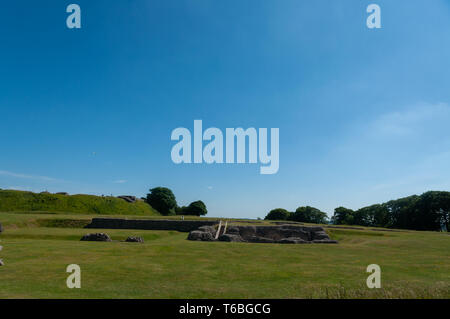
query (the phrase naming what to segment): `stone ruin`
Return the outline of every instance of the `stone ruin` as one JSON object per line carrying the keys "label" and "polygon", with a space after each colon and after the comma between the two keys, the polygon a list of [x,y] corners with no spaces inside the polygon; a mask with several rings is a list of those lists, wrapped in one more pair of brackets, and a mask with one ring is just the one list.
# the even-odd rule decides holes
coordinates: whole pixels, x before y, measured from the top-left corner
{"label": "stone ruin", "polygon": [[[169,220],[153,219],[141,220],[127,219],[105,218],[95,218],[84,228],[111,229],[131,229],[154,230],[173,230],[183,232],[190,232],[187,240],[206,241],[249,242],[256,243],[290,243],[294,244],[305,243],[338,243],[331,239],[321,226],[305,226],[299,223],[294,224],[288,223],[266,226],[238,226],[222,227],[218,220]],[[219,233],[216,232],[220,229]]]}
{"label": "stone ruin", "polygon": [[84,235],[81,239],[81,241],[97,241],[110,242],[112,241],[108,234],[104,233],[92,233]]}
{"label": "stone ruin", "polygon": [[217,234],[218,230],[213,226],[202,226],[195,230],[190,232],[187,239],[197,241],[213,241],[236,242],[265,243],[296,244],[321,243],[339,243],[331,239],[321,226],[315,226],[279,225],[277,226],[231,226],[226,229],[219,229],[219,234]]}
{"label": "stone ruin", "polygon": [[[84,235],[81,239],[81,241],[94,241],[107,242],[111,242],[113,241],[108,234],[104,233],[91,233]],[[130,236],[126,238],[125,242],[131,242],[144,243],[144,239],[142,237],[134,236]]]}
{"label": "stone ruin", "polygon": [[143,243],[144,241],[142,237],[138,237],[130,236],[124,241],[127,242],[134,242]]}

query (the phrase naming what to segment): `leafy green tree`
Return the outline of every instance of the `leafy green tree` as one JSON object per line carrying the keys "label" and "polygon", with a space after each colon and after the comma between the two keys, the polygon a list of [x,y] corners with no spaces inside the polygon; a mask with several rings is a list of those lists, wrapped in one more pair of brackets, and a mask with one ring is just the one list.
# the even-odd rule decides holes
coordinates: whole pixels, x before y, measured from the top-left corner
{"label": "leafy green tree", "polygon": [[332,219],[334,224],[339,225],[352,225],[353,223],[354,216],[355,212],[353,210],[340,206],[342,207],[335,208],[333,217]]}
{"label": "leafy green tree", "polygon": [[443,228],[449,229],[450,209],[450,192],[429,191],[421,195],[415,204],[415,208],[410,211],[411,221],[408,228],[422,230],[439,230]]}
{"label": "leafy green tree", "polygon": [[374,205],[362,208],[354,212],[353,224],[356,225],[378,227],[386,227],[389,223],[389,213],[387,209],[386,205],[380,204],[376,204]]}
{"label": "leafy green tree", "polygon": [[177,206],[177,204],[175,196],[171,190],[167,188],[163,187],[158,187],[150,189],[150,193],[147,196],[147,203],[149,204],[163,215],[175,215],[175,211]]}
{"label": "leafy green tree", "polygon": [[185,215],[184,212],[185,210],[186,212],[187,207],[185,206],[180,206],[182,207],[177,206],[175,209],[176,215]]}
{"label": "leafy green tree", "polygon": [[[438,223],[441,229],[445,229],[450,232],[450,192],[433,192],[434,194],[434,201],[435,205],[434,205],[433,209],[436,213],[437,225]],[[426,193],[422,195],[423,197]]]}
{"label": "leafy green tree", "polygon": [[181,210],[181,214],[188,215],[198,216],[202,216],[207,214],[207,210],[206,206],[203,201],[199,200],[191,203],[186,207],[182,207]]}
{"label": "leafy green tree", "polygon": [[286,209],[281,208],[277,208],[270,211],[265,218],[265,220],[288,220],[288,217],[289,219],[291,213],[286,210]]}
{"label": "leafy green tree", "polygon": [[310,223],[323,224],[327,223],[327,218],[328,220],[327,214],[314,207],[307,206],[305,207],[298,207],[295,212],[290,215],[290,220],[301,222]]}
{"label": "leafy green tree", "polygon": [[417,203],[420,199],[421,196],[413,195],[384,203],[388,212],[388,227],[398,228],[405,229],[414,229],[413,225],[417,224],[416,217],[414,215],[414,211],[417,207]]}

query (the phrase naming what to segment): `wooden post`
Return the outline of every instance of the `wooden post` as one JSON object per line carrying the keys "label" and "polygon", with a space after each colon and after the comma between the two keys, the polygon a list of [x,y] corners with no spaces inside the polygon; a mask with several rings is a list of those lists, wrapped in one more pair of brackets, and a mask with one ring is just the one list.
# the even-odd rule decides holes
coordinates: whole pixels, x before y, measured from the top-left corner
{"label": "wooden post", "polygon": [[215,238],[216,239],[218,239],[220,232],[222,224],[222,220],[221,222],[220,220],[218,228]]}
{"label": "wooden post", "polygon": [[225,234],[227,229],[227,220],[225,223],[223,234]]}

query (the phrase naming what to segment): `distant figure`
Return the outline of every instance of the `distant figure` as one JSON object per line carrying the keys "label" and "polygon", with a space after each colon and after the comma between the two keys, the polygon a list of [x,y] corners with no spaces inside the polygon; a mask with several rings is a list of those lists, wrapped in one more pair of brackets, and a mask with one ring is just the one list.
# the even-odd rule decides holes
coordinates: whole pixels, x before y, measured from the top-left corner
{"label": "distant figure", "polygon": [[185,215],[181,216],[181,218],[184,222],[184,216]]}

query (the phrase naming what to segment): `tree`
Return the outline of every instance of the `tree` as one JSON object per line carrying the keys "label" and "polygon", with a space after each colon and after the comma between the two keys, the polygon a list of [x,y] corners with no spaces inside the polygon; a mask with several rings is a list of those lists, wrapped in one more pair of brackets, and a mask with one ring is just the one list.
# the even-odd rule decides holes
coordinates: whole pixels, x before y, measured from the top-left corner
{"label": "tree", "polygon": [[291,213],[286,210],[286,209],[281,208],[277,208],[270,211],[265,218],[265,220],[288,220],[288,217],[289,219]]}
{"label": "tree", "polygon": [[411,212],[411,224],[409,228],[421,230],[435,230],[448,229],[450,216],[450,192],[429,191],[421,195],[415,204],[414,208]]}
{"label": "tree", "polygon": [[198,216],[202,216],[207,214],[207,209],[205,203],[200,200],[190,203],[187,207],[182,206],[184,207],[181,208],[181,214],[188,215]]}
{"label": "tree", "polygon": [[353,210],[340,206],[342,207],[335,208],[333,218],[333,223],[337,225],[344,225],[342,224],[348,225],[352,225],[353,223],[354,216],[355,212]]}
{"label": "tree", "polygon": [[150,192],[147,196],[147,203],[151,205],[155,209],[163,215],[174,215],[177,204],[176,199],[173,193],[170,189],[163,187],[157,187],[149,190]]}
{"label": "tree", "polygon": [[353,224],[356,225],[376,227],[388,227],[390,224],[390,217],[388,209],[385,204],[376,204],[370,206],[359,209],[354,212]]}
{"label": "tree", "polygon": [[298,207],[296,211],[290,215],[290,220],[309,223],[323,224],[327,223],[327,218],[328,220],[327,214],[314,207],[307,206],[305,207]]}
{"label": "tree", "polygon": [[[440,229],[441,230],[445,229],[450,232],[450,192],[436,191],[434,192],[430,192],[434,194],[435,200],[435,206],[433,209],[436,211],[437,215],[437,224],[439,225]],[[426,193],[422,195],[423,197]]]}
{"label": "tree", "polygon": [[388,227],[407,229],[420,229],[422,228],[417,228],[413,225],[417,225],[421,227],[419,222],[417,224],[417,219],[414,213],[417,207],[417,204],[421,196],[413,195],[395,200],[392,200],[382,205],[386,206],[388,213]]}
{"label": "tree", "polygon": [[187,207],[185,206],[180,206],[182,207],[177,206],[175,209],[176,215],[185,215],[184,212],[186,211]]}

